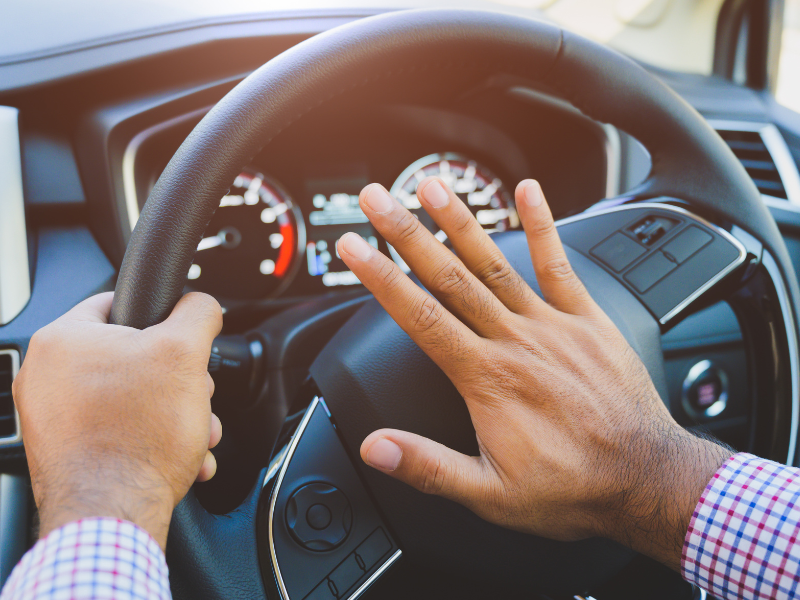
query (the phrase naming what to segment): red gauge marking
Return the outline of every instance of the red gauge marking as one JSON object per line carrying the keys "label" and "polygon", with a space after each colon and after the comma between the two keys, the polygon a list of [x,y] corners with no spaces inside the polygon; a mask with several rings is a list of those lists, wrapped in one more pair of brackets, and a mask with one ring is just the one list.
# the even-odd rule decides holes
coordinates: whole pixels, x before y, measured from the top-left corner
{"label": "red gauge marking", "polygon": [[291,265],[295,249],[295,236],[294,229],[289,221],[280,225],[280,232],[283,237],[283,241],[281,245],[277,262],[273,274],[277,277],[283,277],[286,273]]}

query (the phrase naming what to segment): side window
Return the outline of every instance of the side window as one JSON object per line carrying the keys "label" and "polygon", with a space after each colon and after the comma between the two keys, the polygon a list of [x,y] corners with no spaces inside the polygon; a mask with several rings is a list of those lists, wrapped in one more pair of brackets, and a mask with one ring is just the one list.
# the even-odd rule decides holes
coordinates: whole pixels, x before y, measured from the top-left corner
{"label": "side window", "polygon": [[778,101],[784,105],[800,113],[800,0],[785,0],[785,6],[784,23],[776,95]]}

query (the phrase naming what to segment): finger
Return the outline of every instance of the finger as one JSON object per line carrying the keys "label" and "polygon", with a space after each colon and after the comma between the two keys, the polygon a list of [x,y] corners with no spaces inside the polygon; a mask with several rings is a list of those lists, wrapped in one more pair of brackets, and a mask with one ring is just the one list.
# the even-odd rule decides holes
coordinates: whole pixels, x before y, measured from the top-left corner
{"label": "finger", "polygon": [[211,373],[207,373],[207,380],[209,392],[209,398],[212,398],[215,392],[215,383],[213,379],[210,374]]}
{"label": "finger", "polygon": [[487,473],[480,458],[466,456],[429,439],[408,432],[387,429],[374,432],[365,439],[360,450],[362,459],[370,466],[410,485],[420,491],[444,497],[466,505],[471,508],[470,504],[488,496],[492,486],[496,485],[496,480]]}
{"label": "finger", "polygon": [[347,233],[337,243],[337,250],[342,259],[358,278],[373,294],[389,314],[420,348],[449,375],[457,365],[453,358],[468,360],[473,356],[480,341],[477,335],[451,314],[434,298],[429,295],[407,277],[394,262],[368,244],[365,240],[355,233]]}
{"label": "finger", "polygon": [[195,481],[202,482],[209,481],[215,475],[217,468],[216,460],[213,454],[209,450],[205,456],[204,460],[198,475]]}
{"label": "finger", "polygon": [[91,297],[81,302],[65,314],[64,318],[75,321],[79,321],[101,323],[108,323],[114,294],[113,292],[106,292]]}
{"label": "finger", "polygon": [[197,292],[191,292],[182,297],[164,322],[153,327],[173,330],[173,334],[182,337],[197,347],[209,352],[214,338],[220,333],[222,326],[222,312],[219,303],[212,297],[206,294]]}
{"label": "finger", "polygon": [[509,311],[466,267],[463,262],[441,243],[433,235],[419,220],[397,201],[379,184],[371,184],[361,192],[360,201],[362,209],[375,227],[403,258],[425,287],[451,311],[481,336],[490,336],[499,329],[498,321]]}
{"label": "finger", "polygon": [[208,448],[211,449],[215,448],[221,440],[222,436],[222,426],[221,422],[219,418],[215,413],[211,413],[211,418],[210,437],[209,444]]}
{"label": "finger", "polygon": [[560,239],[550,210],[539,183],[533,180],[524,180],[517,187],[515,192],[517,207],[526,235],[537,280],[547,302],[559,310],[574,314],[585,314],[591,311],[594,305],[584,286],[572,269]]}
{"label": "finger", "polygon": [[503,254],[478,222],[466,204],[438,177],[430,177],[423,180],[417,187],[417,195],[422,205],[437,225],[448,237],[458,255],[469,270],[509,309],[520,314],[529,313],[543,302],[512,267]]}

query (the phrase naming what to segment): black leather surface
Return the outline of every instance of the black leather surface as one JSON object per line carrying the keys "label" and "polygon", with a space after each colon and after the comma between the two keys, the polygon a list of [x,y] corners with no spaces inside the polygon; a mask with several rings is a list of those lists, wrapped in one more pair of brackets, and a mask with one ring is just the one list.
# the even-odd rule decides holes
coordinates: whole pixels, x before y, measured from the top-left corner
{"label": "black leather surface", "polygon": [[[199,503],[191,491],[175,509],[167,543],[166,555],[170,571],[170,584],[174,600],[224,599],[237,599],[258,600],[267,598],[260,574],[255,529],[255,516],[261,487],[257,485],[241,506],[230,514],[219,516],[208,513]],[[259,483],[264,480],[267,471],[262,471],[258,479]]]}
{"label": "black leather surface", "polygon": [[[388,427],[411,431],[473,456],[478,454],[475,433],[462,398],[444,374],[425,355],[373,299],[338,332],[311,367],[312,374],[355,457],[364,438],[375,429]],[[435,565],[454,574],[488,581],[500,580],[527,590],[541,589],[568,594],[583,592],[612,576],[633,557],[630,551],[610,542],[597,539],[567,544],[513,532],[488,524],[457,504],[422,494],[357,462],[409,560]],[[659,326],[646,309],[620,284],[598,266],[580,254],[568,249],[569,259],[592,295],[611,317],[646,364],[663,399],[667,399]],[[496,242],[520,274],[538,291],[524,233],[513,232],[496,236]]]}

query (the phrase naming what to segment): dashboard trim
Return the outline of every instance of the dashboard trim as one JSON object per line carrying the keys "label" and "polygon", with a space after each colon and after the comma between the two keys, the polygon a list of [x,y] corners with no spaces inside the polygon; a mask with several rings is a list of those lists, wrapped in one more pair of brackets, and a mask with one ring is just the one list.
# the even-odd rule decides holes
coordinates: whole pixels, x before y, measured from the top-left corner
{"label": "dashboard trim", "polygon": [[[0,447],[12,445],[22,441],[22,437],[19,413],[14,405],[15,431],[15,435],[0,438]],[[6,348],[4,349],[0,349],[0,355],[9,355],[11,359],[11,381],[13,382],[19,371],[21,363],[19,350]]]}
{"label": "dashboard trim", "polygon": [[130,140],[125,149],[122,160],[122,174],[123,192],[129,228],[127,233],[132,232],[140,215],[140,211],[136,186],[135,165],[138,152],[143,143],[154,135],[191,120],[202,118],[212,107],[207,106],[202,108],[189,112],[151,126],[139,132]]}
{"label": "dashboard trim", "polygon": [[19,112],[16,108],[0,105],[0,326],[7,324],[21,312],[30,300],[31,288],[27,233],[25,215],[21,150],[19,127]]}

